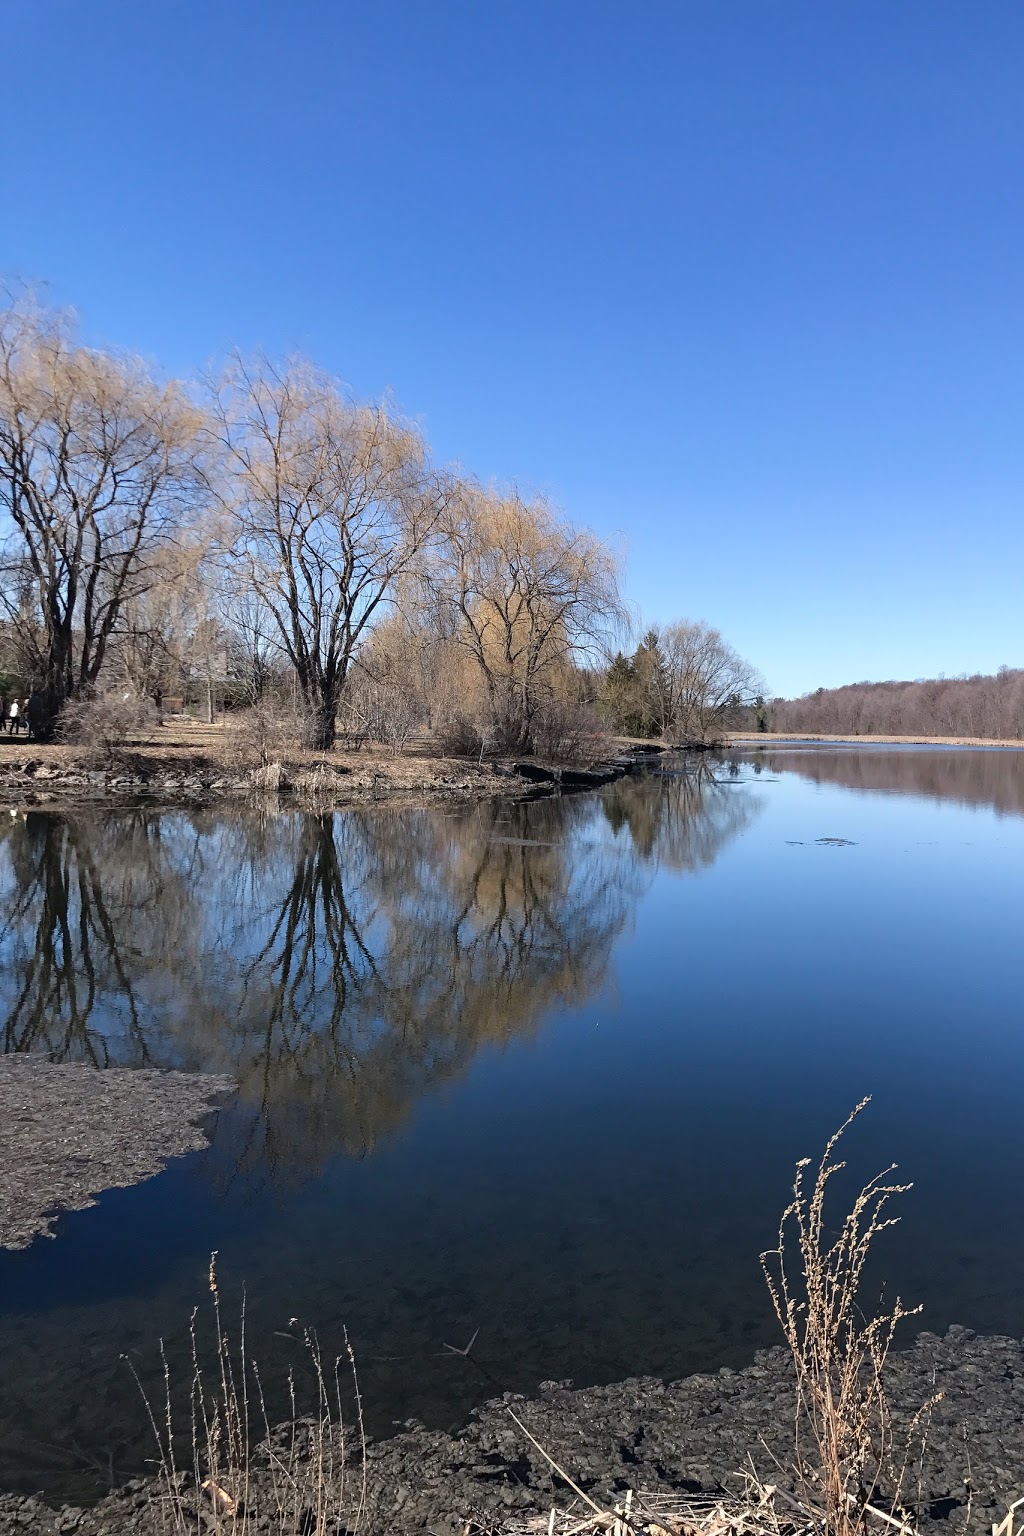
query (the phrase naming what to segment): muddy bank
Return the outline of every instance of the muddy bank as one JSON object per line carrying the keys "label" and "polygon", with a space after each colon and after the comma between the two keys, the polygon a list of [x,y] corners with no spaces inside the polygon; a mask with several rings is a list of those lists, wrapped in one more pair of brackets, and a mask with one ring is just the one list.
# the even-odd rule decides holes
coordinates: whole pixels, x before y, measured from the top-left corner
{"label": "muddy bank", "polygon": [[[412,1426],[368,1451],[368,1511],[360,1528],[370,1536],[398,1533],[461,1536],[468,1520],[489,1532],[572,1503],[573,1498],[511,1416],[509,1409],[597,1503],[613,1502],[627,1488],[649,1493],[714,1493],[739,1487],[738,1474],[752,1462],[767,1482],[793,1486],[785,1469],[791,1456],[794,1402],[789,1363],[781,1350],[762,1351],[749,1368],[665,1384],[649,1377],[576,1392],[560,1383],[545,1383],[532,1400],[510,1395],[484,1405],[461,1432],[449,1435]],[[1024,1489],[1024,1348],[1018,1339],[977,1336],[955,1327],[943,1339],[926,1333],[890,1364],[890,1393],[902,1423],[936,1390],[945,1394],[930,1416],[924,1454],[915,1461],[905,1491],[923,1529],[939,1536],[986,1531]],[[0,1533],[77,1531],[80,1536],[147,1536],[162,1530],[167,1507],[160,1488],[140,1481],[89,1510],[50,1510],[38,1500],[0,1496]],[[290,1535],[257,1509],[267,1487],[257,1467],[252,1484],[249,1529]],[[349,1474],[347,1499],[337,1503],[338,1531],[349,1529],[360,1479]],[[188,1489],[183,1496],[194,1523],[196,1506]],[[290,1430],[274,1436],[282,1448],[289,1442]]]}
{"label": "muddy bank", "polygon": [[[509,1415],[509,1407],[549,1453],[596,1502],[605,1505],[626,1491],[710,1493],[739,1489],[751,1459],[763,1478],[783,1488],[794,1485],[783,1469],[792,1459],[794,1400],[789,1359],[782,1350],[760,1351],[751,1367],[665,1384],[649,1377],[581,1391],[549,1383],[534,1400],[508,1398],[485,1405],[458,1437],[416,1431],[370,1449],[375,1531],[434,1532],[439,1536],[456,1536],[467,1517],[494,1526],[504,1514],[545,1513],[553,1502],[565,1507],[572,1497]],[[944,1339],[922,1333],[913,1348],[893,1358],[889,1388],[898,1419],[905,1424],[936,1390],[946,1394],[931,1416],[919,1488],[915,1466],[912,1491],[922,1527],[944,1533],[964,1530],[968,1475],[974,1488],[970,1531],[989,1531],[993,1517],[1024,1490],[1024,1345],[1014,1339],[977,1337],[968,1330],[952,1329]]]}
{"label": "muddy bank", "polygon": [[204,804],[269,797],[298,806],[314,805],[319,809],[341,809],[379,802],[400,808],[450,801],[473,801],[497,797],[597,788],[646,763],[650,753],[628,749],[608,760],[585,767],[550,765],[533,760],[481,762],[475,760],[414,757],[353,756],[355,760],[306,764],[274,763],[254,770],[200,762],[172,766],[139,760],[121,767],[89,768],[27,752],[25,756],[0,762],[0,802],[9,808],[138,803],[170,807],[179,804]]}
{"label": "muddy bank", "polygon": [[167,1160],[204,1146],[206,1138],[200,1122],[210,1114],[212,1101],[233,1091],[234,1083],[226,1077],[147,1070],[112,1069],[101,1072],[82,1064],[56,1065],[33,1057],[0,1056],[0,1247],[25,1248],[37,1234],[51,1235],[57,1213],[85,1208],[105,1189],[132,1185],[160,1171]]}
{"label": "muddy bank", "polygon": [[0,804],[41,808],[74,804],[118,804],[143,802],[156,806],[207,804],[272,796],[290,803],[342,808],[385,800],[390,804],[422,804],[454,798],[470,800],[523,791],[522,781],[487,765],[428,762],[369,762],[356,768],[345,765],[297,767],[272,764],[263,769],[241,771],[221,765],[144,766],[98,769],[59,765],[29,756],[21,764],[0,766]]}

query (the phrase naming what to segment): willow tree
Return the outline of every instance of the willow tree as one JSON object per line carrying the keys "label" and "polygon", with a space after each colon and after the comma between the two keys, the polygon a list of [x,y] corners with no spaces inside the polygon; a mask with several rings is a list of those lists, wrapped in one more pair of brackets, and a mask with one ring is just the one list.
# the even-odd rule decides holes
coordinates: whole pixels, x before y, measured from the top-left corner
{"label": "willow tree", "polygon": [[443,477],[433,471],[420,432],[382,406],[358,404],[346,398],[336,380],[298,359],[280,368],[263,358],[250,365],[237,356],[216,391],[214,408],[231,475],[226,495],[233,525],[232,552],[270,618],[280,646],[293,665],[309,719],[309,744],[323,751],[334,746],[338,708],[355,652],[370,624],[431,539],[451,493]]}
{"label": "willow tree", "polygon": [[183,521],[192,518],[203,495],[201,415],[177,383],[157,381],[141,361],[80,346],[68,315],[45,310],[20,294],[0,316],[0,521],[4,525],[0,597],[24,666],[42,699],[36,727],[48,735],[65,700],[96,687],[125,606],[149,590],[160,574],[160,556]]}
{"label": "willow tree", "polygon": [[667,626],[658,633],[664,657],[667,693],[665,734],[678,742],[702,745],[715,742],[729,726],[740,724],[741,715],[764,685],[758,673],[724,639],[718,630],[704,622],[680,621]]}
{"label": "willow tree", "polygon": [[552,701],[571,692],[577,669],[602,653],[621,612],[615,560],[607,547],[588,530],[577,528],[557,514],[544,499],[524,500],[516,491],[505,495],[465,485],[443,518],[443,540],[429,589],[438,624],[470,660],[486,699],[487,713],[496,742],[508,751],[531,752],[539,717]]}

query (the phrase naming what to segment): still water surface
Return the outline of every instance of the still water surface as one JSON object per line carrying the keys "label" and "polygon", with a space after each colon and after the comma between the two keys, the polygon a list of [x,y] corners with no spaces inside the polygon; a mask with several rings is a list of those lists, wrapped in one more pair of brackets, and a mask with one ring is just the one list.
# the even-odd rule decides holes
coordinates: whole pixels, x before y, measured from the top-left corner
{"label": "still water surface", "polygon": [[[796,1157],[813,1151],[861,1095],[876,1097],[849,1150],[866,1174],[895,1158],[915,1186],[885,1255],[888,1280],[927,1311],[923,1323],[1024,1333],[1024,1176],[1021,916],[1024,912],[1024,754],[920,749],[813,750],[776,748],[699,769],[681,762],[590,796],[458,809],[273,815],[234,811],[29,813],[0,827],[0,1037],[6,1050],[42,1049],[54,1059],[232,1073],[239,1100],[218,1114],[210,1148],[60,1221],[58,1238],[0,1258],[0,1482],[82,1499],[151,1454],[124,1353],[158,1386],[157,1337],[164,1335],[174,1376],[187,1386],[187,1324],[215,1248],[229,1313],[246,1286],[250,1350],[278,1382],[302,1352],[288,1336],[309,1322],[333,1353],[347,1324],[359,1358],[365,1407],[376,1434],[411,1416],[451,1427],[484,1397],[566,1376],[582,1383],[741,1364],[774,1336],[756,1256],[770,1242]],[[445,1350],[480,1330],[468,1359]]]}

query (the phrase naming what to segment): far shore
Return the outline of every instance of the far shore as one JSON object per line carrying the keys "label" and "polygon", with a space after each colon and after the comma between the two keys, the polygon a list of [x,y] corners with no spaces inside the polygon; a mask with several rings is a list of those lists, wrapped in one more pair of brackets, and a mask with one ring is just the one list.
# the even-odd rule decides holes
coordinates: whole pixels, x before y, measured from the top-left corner
{"label": "far shore", "polygon": [[1024,740],[1020,739],[925,735],[837,734],[754,732],[732,732],[726,734],[726,745],[757,745],[815,743],[853,745],[918,745],[955,747],[994,747],[1024,750]]}

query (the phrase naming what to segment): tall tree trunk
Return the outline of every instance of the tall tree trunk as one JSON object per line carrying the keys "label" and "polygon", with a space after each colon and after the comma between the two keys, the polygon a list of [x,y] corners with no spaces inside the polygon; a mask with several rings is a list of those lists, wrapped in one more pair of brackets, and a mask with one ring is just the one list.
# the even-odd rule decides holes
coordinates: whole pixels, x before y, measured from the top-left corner
{"label": "tall tree trunk", "polygon": [[328,752],[334,748],[337,734],[337,699],[322,696],[307,702],[308,715],[306,729],[306,743],[312,750]]}
{"label": "tall tree trunk", "polygon": [[59,715],[65,701],[64,692],[52,687],[33,690],[28,703],[28,715],[29,729],[33,739],[42,742],[49,742],[54,739]]}

